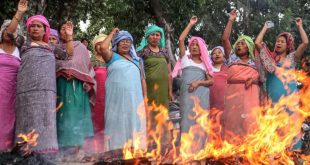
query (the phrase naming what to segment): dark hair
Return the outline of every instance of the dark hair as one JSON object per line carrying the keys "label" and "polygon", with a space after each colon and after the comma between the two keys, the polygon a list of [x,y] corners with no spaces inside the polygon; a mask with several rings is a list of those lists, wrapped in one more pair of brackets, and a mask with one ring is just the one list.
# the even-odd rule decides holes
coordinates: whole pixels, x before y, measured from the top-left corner
{"label": "dark hair", "polygon": [[89,42],[87,38],[83,38],[80,40],[81,42],[85,41]]}
{"label": "dark hair", "polygon": [[63,25],[67,23],[67,20],[65,20],[61,22],[58,27],[58,32],[60,32]]}

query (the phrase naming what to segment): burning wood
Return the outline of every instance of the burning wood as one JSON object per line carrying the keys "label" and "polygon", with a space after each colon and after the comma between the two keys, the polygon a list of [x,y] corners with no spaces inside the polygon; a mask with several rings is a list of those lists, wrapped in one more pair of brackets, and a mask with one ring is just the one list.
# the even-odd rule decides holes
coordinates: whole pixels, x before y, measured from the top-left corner
{"label": "burning wood", "polygon": [[[281,98],[278,103],[273,105],[270,103],[264,106],[253,108],[253,118],[256,124],[253,131],[244,136],[235,135],[233,139],[222,139],[221,134],[222,129],[220,123],[220,118],[221,112],[217,111],[203,111],[198,102],[194,98],[195,103],[194,112],[197,113],[193,116],[198,124],[193,127],[189,132],[182,134],[181,142],[181,146],[176,146],[174,142],[177,140],[175,135],[172,141],[172,148],[171,155],[172,163],[185,163],[197,160],[206,160],[206,164],[293,164],[298,164],[302,160],[306,162],[310,162],[309,149],[310,129],[309,122],[304,123],[305,119],[310,115],[310,106],[309,102],[310,98],[310,78],[301,72],[294,72],[292,73],[285,70],[285,82],[296,80],[292,75],[296,75],[298,81],[303,84],[303,88],[297,93],[292,93],[291,95]],[[145,157],[160,163],[165,159],[160,155],[161,147],[159,147],[146,151],[140,151],[139,157]],[[297,152],[292,149],[295,143],[294,139],[299,139],[300,131],[303,125],[304,134],[303,139],[303,152]],[[128,146],[124,146],[124,160],[128,159],[131,160],[136,158],[134,150],[128,150]],[[200,137],[205,134],[209,137],[203,142],[204,146],[202,150],[193,152],[193,149],[198,148]],[[159,114],[157,120],[163,127],[170,128],[172,124],[161,122],[166,116],[166,114]],[[163,131],[159,128],[155,132],[151,132],[155,139],[160,139]],[[162,147],[159,140],[155,144]],[[158,110],[162,112],[167,112],[164,110]]]}
{"label": "burning wood", "polygon": [[107,161],[101,161],[94,164],[95,165],[112,165],[116,164],[121,165],[151,165],[151,161],[150,161],[146,158],[133,158],[135,159],[130,159],[126,160],[120,159],[109,161],[105,160]]}

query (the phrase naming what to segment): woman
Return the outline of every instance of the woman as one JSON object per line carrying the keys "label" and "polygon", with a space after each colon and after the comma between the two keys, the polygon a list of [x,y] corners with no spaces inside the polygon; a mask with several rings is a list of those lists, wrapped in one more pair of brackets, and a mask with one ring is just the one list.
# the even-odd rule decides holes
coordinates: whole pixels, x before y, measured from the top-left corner
{"label": "woman", "polygon": [[218,46],[214,48],[213,48],[211,52],[211,57],[213,64],[213,70],[214,74],[213,76],[214,82],[212,86],[210,88],[210,108],[214,108],[218,110],[223,111],[224,109],[224,99],[225,93],[227,86],[227,72],[228,68],[225,66],[224,49],[222,46]]}
{"label": "woman", "polygon": [[88,51],[82,43],[78,41],[73,41],[68,40],[66,33],[66,25],[64,22],[60,27],[60,35],[61,45],[64,49],[68,43],[73,43],[74,48],[73,57],[68,60],[57,60],[56,63],[57,88],[58,104],[63,103],[61,108],[57,112],[57,128],[58,142],[59,146],[63,149],[69,148],[73,148],[78,149],[75,151],[79,151],[80,147],[83,146],[86,137],[93,136],[93,126],[91,118],[91,105],[93,106],[95,102],[95,95],[94,86],[95,82],[93,78],[94,74],[93,69],[91,65]]}
{"label": "woman", "polygon": [[[148,28],[142,41],[141,42],[139,47],[137,48],[138,56],[142,58],[144,63],[145,75],[147,87],[147,92],[148,104],[151,107],[154,102],[157,106],[161,105],[168,109],[169,102],[169,98],[173,100],[172,89],[171,66],[169,60],[168,50],[165,47],[165,39],[164,30],[156,25],[153,25]],[[148,142],[150,149],[155,148],[155,141],[151,132],[156,132],[156,128],[158,125],[158,121],[154,118],[161,113],[165,113],[156,110],[148,109],[147,115],[148,115],[147,127],[148,129]],[[171,143],[171,138],[170,131],[167,126],[169,121],[166,121],[167,124],[161,128],[163,131],[161,141],[162,147],[167,146]]]}
{"label": "woman", "polygon": [[197,153],[204,148],[205,141],[207,135],[203,131],[195,132],[198,125],[195,118],[194,120],[191,116],[195,116],[194,108],[195,104],[193,100],[198,99],[201,108],[205,111],[209,110],[210,105],[209,104],[209,86],[213,85],[213,80],[211,76],[213,74],[212,67],[205,41],[199,37],[191,37],[189,44],[189,55],[185,54],[185,39],[191,29],[197,22],[197,17],[193,16],[187,26],[180,35],[179,39],[180,59],[174,70],[174,72],[182,71],[181,76],[180,102],[181,120],[181,149],[183,142],[182,143],[183,133],[188,133],[192,130],[194,130],[195,137],[195,141],[191,145],[190,150],[188,154],[192,154]]}
{"label": "woman", "polygon": [[[19,26],[19,22],[22,18],[23,13],[27,10],[27,1],[23,0],[19,0],[18,9],[15,15],[12,20],[5,20],[1,27],[0,34],[0,86],[1,86],[0,91],[0,127],[1,127],[0,134],[0,152],[9,150],[13,145],[14,137],[15,115],[15,108],[16,88],[17,74],[20,64],[20,56],[18,48],[16,46],[14,38],[10,37],[15,37],[22,34],[21,30]],[[13,36],[9,37],[11,33]]]}
{"label": "woman", "polygon": [[96,94],[96,101],[94,107],[91,112],[92,119],[94,131],[94,137],[90,138],[85,142],[84,149],[87,151],[95,153],[102,153],[104,150],[104,121],[105,103],[104,105],[105,99],[105,85],[107,73],[107,71],[104,60],[103,60],[102,56],[100,56],[96,50],[96,46],[100,46],[100,42],[101,42],[108,36],[104,34],[100,34],[94,38],[92,42],[92,46],[94,50],[94,56],[92,56],[92,65],[94,66],[96,85],[97,85]]}
{"label": "woman", "polygon": [[[141,66],[139,57],[136,54],[134,49],[132,36],[126,31],[119,31],[116,27],[101,44],[97,47],[97,51],[106,62],[108,73],[106,81],[106,94],[104,120],[104,137],[106,146],[105,151],[110,151],[109,153],[113,154],[113,157],[122,157],[122,150],[125,144],[130,140],[136,141],[138,137],[141,143],[138,147],[131,145],[135,149],[145,149],[146,133],[146,125],[144,99],[146,96],[146,89],[143,70]],[[108,48],[112,39],[112,51]]]}
{"label": "woman", "polygon": [[[280,33],[276,39],[275,47],[274,52],[270,52],[270,51],[262,41],[265,34],[270,27],[265,24],[256,39],[255,42],[256,47],[260,50],[260,56],[262,60],[264,66],[267,72],[268,72],[266,86],[268,95],[271,99],[273,103],[278,102],[281,96],[286,96],[298,90],[297,89],[296,81],[292,82],[282,82],[280,79],[281,76],[279,74],[280,68],[283,67],[286,69],[295,69],[297,64],[300,60],[302,55],[306,49],[309,43],[307,35],[303,29],[301,17],[296,19],[296,24],[300,33],[302,42],[295,51],[294,47],[294,38],[290,33],[286,32]],[[289,90],[284,89],[286,84]]]}
{"label": "woman", "polygon": [[229,39],[233,23],[235,21],[237,14],[235,9],[230,13],[230,17],[223,34],[222,39],[223,44],[225,53],[225,58],[227,59],[228,67],[227,89],[225,95],[225,103],[224,110],[222,115],[223,127],[223,131],[224,139],[230,142],[241,142],[244,137],[252,131],[254,131],[255,125],[255,113],[253,110],[254,107],[259,106],[259,75],[257,62],[254,56],[254,43],[252,39],[248,36],[243,35],[238,38],[232,48]]}
{"label": "woman", "polygon": [[58,31],[54,29],[51,29],[50,32],[49,43],[53,45],[59,44],[59,38]]}
{"label": "woman", "polygon": [[[33,147],[33,150],[40,153],[53,152],[58,150],[56,126],[56,85],[55,62],[55,57],[61,59],[67,59],[71,57],[73,52],[72,35],[72,23],[66,24],[65,32],[67,36],[67,40],[69,43],[65,53],[62,49],[48,45],[50,30],[49,23],[45,17],[41,15],[34,15],[36,16],[29,17],[26,24],[29,37],[28,39],[22,48],[21,55],[21,66],[18,71],[17,80],[16,112],[16,135],[21,133],[26,134],[33,130],[39,135],[36,146]],[[20,139],[16,139],[18,142]]]}
{"label": "woman", "polygon": [[[270,27],[268,27],[266,22],[256,40],[255,41],[256,48],[260,50],[260,57],[266,71],[268,72],[267,77],[266,86],[268,95],[271,99],[273,104],[277,103],[282,96],[287,96],[293,93],[298,91],[296,81],[286,82],[281,78],[284,71],[289,70],[294,70],[296,67],[308,45],[309,41],[306,32],[304,31],[301,18],[296,18],[296,24],[301,36],[302,43],[298,47],[295,52],[294,45],[294,38],[290,33],[286,32],[280,33],[276,39],[275,47],[274,52],[270,52],[270,51],[262,41],[265,34]],[[293,149],[301,149],[301,141],[299,140],[293,147]],[[287,113],[291,113],[289,109],[287,109]]]}

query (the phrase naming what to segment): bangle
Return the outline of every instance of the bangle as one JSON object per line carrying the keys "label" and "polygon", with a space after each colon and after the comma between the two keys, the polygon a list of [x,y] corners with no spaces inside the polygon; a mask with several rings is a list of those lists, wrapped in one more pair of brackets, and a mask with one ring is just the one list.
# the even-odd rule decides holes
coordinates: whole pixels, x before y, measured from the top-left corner
{"label": "bangle", "polygon": [[73,39],[69,39],[71,40],[67,40],[67,42],[73,41]]}
{"label": "bangle", "polygon": [[14,15],[13,19],[17,19],[16,20],[19,24],[20,20],[15,16]]}

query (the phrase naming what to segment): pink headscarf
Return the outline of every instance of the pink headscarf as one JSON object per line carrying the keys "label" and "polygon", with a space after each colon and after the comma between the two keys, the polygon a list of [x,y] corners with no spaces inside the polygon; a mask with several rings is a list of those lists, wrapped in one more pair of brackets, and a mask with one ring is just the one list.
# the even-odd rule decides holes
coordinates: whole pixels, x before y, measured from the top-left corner
{"label": "pink headscarf", "polygon": [[30,30],[30,26],[33,21],[38,21],[42,23],[46,26],[45,29],[45,34],[43,38],[43,41],[47,43],[49,42],[50,30],[50,26],[48,20],[42,15],[34,15],[36,16],[32,16],[27,19],[27,23],[26,24],[28,33]]}
{"label": "pink headscarf", "polygon": [[[208,49],[207,51],[207,46],[205,42],[202,38],[193,36],[190,40],[189,43],[189,47],[195,39],[196,40],[197,40],[200,50],[200,54],[201,54],[200,58],[205,66],[208,72],[212,77],[213,75],[213,69],[210,57],[209,56]],[[172,75],[173,78],[177,76],[181,70],[181,59],[179,59],[176,64],[173,70]]]}

